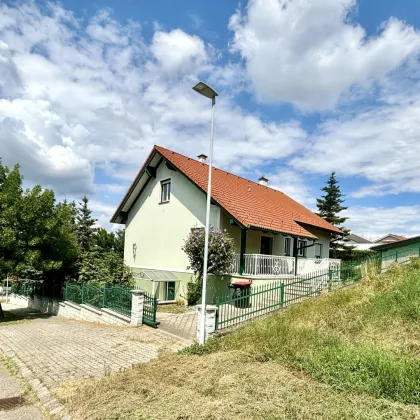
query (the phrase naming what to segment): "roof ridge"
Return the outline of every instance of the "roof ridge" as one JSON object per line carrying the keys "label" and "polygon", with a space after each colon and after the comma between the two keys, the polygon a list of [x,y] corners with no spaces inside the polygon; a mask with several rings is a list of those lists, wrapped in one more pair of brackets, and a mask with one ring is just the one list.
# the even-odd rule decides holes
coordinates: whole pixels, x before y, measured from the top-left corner
{"label": "roof ridge", "polygon": [[[218,170],[232,176],[245,180],[254,184],[260,187],[276,191],[290,198],[289,196],[282,191],[276,189],[269,186],[262,185],[257,182],[244,177],[222,169],[218,168],[213,165],[212,169]],[[160,148],[172,153],[176,154],[184,158],[186,158],[203,165],[210,166],[206,163],[200,162],[196,160],[195,159],[174,151],[161,146],[155,145],[155,149]]]}
{"label": "roof ridge", "polygon": [[[342,233],[339,229],[326,221],[309,209],[278,189],[263,185],[239,175],[224,170],[213,166],[213,177],[212,199],[243,227],[250,228],[259,228],[314,238],[317,236],[306,229],[305,225],[337,233]],[[130,196],[136,193],[134,188],[145,172],[145,165],[148,165],[154,155],[158,154],[167,160],[204,192],[208,189],[208,164],[158,145],[155,145],[120,204],[116,212],[111,220],[117,222],[124,221],[125,213],[130,211]]]}
{"label": "roof ridge", "polygon": [[[254,184],[257,186],[267,190],[282,194],[282,195],[305,209],[310,211],[317,217],[323,220],[319,215],[312,211],[308,209],[304,206],[282,191],[271,187],[262,185],[257,182],[250,180],[247,178],[232,173],[216,167],[212,165],[212,169],[220,171],[228,175],[233,176],[246,181]],[[174,151],[170,149],[163,147],[164,146],[155,145],[155,149],[159,151],[159,148],[164,150],[168,152],[190,160],[198,164],[209,166],[208,164],[199,161],[195,159]],[[294,209],[283,209],[284,212],[289,212],[292,216],[299,215],[299,212]],[[295,222],[301,223],[305,223],[305,221],[299,220],[294,217]],[[301,218],[307,219],[309,216],[305,215],[305,216]],[[223,195],[227,195],[224,192]]]}

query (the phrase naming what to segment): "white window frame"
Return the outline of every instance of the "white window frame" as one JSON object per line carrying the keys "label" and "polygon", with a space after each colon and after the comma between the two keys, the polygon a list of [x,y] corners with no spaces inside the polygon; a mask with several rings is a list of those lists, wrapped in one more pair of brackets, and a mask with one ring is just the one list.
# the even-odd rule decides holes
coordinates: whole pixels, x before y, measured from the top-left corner
{"label": "white window frame", "polygon": [[308,248],[300,249],[303,244],[304,248],[307,244],[305,240],[298,240],[298,253],[297,251],[298,257],[306,257],[306,253],[307,249]]}
{"label": "white window frame", "polygon": [[286,237],[285,239],[284,237],[284,255],[286,256],[290,256],[291,254],[291,243],[292,239],[290,237]]}
{"label": "white window frame", "polygon": [[171,178],[163,180],[160,183],[160,203],[166,203],[170,202],[171,190]]}
{"label": "white window frame", "polygon": [[[323,250],[323,244],[319,243],[317,243],[313,246],[315,246],[315,258],[322,258]],[[319,254],[317,253],[317,249],[319,249]]]}

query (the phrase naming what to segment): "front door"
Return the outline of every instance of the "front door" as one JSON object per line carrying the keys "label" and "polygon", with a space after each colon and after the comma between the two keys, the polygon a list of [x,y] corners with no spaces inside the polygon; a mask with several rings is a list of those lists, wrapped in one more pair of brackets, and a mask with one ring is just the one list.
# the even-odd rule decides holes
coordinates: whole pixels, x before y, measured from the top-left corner
{"label": "front door", "polygon": [[271,237],[261,236],[260,250],[260,254],[267,255],[272,255],[272,248],[273,238]]}
{"label": "front door", "polygon": [[175,300],[175,282],[167,282],[167,289],[166,300]]}

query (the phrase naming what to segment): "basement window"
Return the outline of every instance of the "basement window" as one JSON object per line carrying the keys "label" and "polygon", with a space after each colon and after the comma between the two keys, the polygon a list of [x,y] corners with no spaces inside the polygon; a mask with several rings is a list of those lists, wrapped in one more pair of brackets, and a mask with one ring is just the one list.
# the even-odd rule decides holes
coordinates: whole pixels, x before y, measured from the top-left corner
{"label": "basement window", "polygon": [[166,203],[170,201],[171,185],[171,181],[170,179],[166,179],[168,180],[161,181],[161,203]]}

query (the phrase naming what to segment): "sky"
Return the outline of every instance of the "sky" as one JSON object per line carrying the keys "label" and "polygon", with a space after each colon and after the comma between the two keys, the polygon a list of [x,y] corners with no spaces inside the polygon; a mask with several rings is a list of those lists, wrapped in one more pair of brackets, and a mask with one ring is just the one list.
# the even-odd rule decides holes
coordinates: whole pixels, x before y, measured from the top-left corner
{"label": "sky", "polygon": [[262,174],[268,178],[270,186],[281,190],[312,210],[330,173],[335,171],[345,197],[347,228],[368,239],[375,239],[389,232],[411,236],[420,234],[420,4],[411,0],[261,0],[241,1],[225,0],[84,1],[66,0],[59,2],[0,1],[0,156],[5,165],[20,164],[27,188],[37,184],[54,189],[58,199],[79,200],[86,193],[100,225],[108,229],[119,228],[108,221],[154,143],[194,158],[201,153],[208,154],[210,130],[210,101],[190,89],[201,79],[218,90],[216,110],[214,161],[216,166],[256,181]]}

